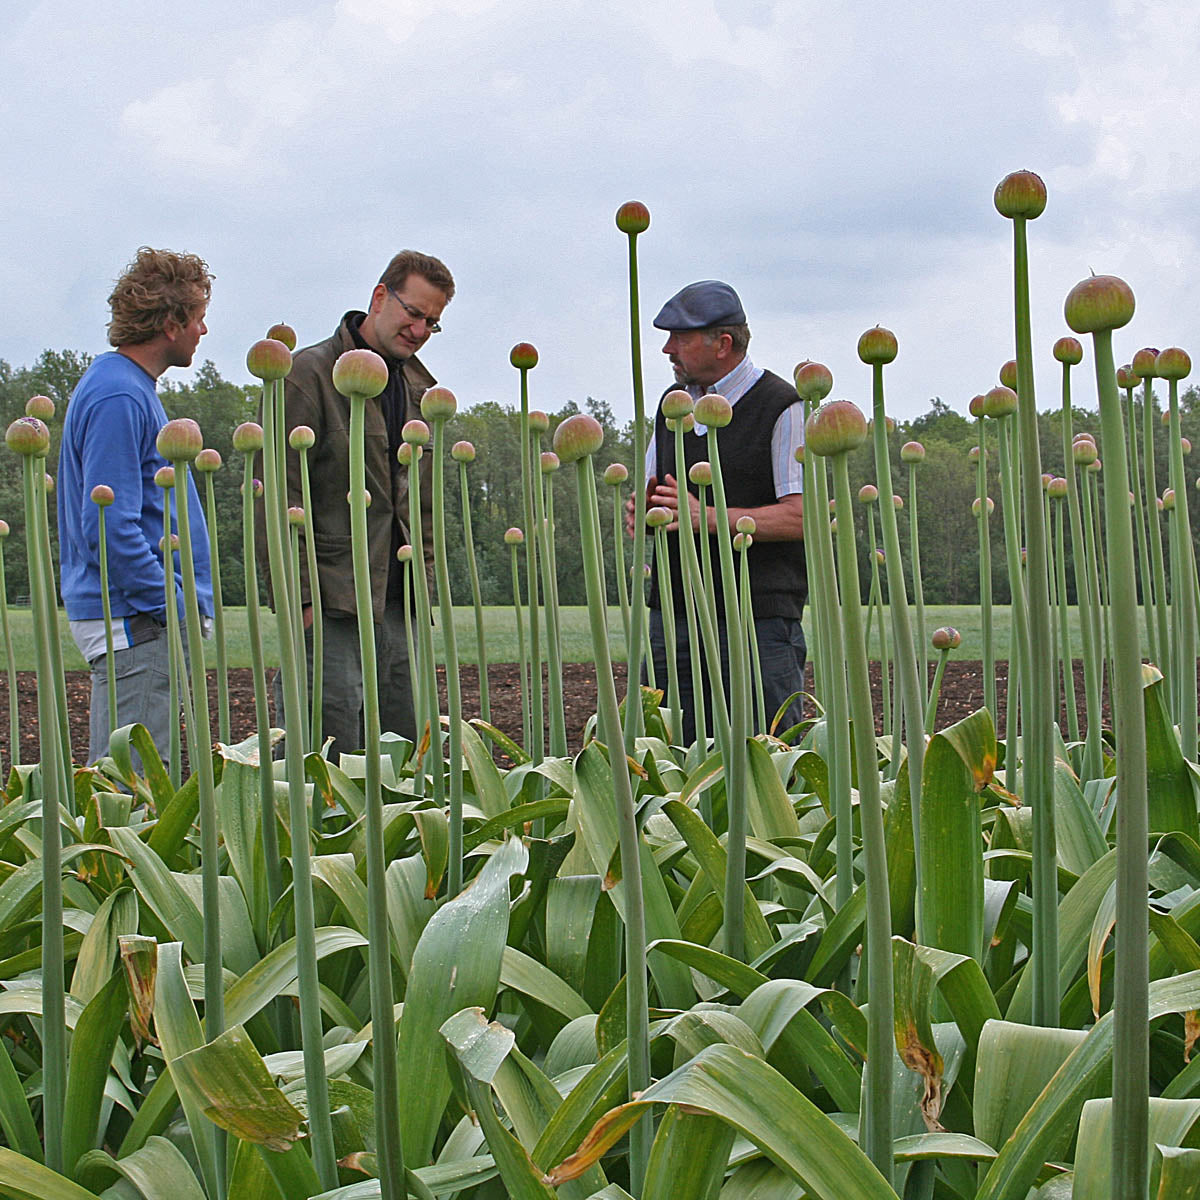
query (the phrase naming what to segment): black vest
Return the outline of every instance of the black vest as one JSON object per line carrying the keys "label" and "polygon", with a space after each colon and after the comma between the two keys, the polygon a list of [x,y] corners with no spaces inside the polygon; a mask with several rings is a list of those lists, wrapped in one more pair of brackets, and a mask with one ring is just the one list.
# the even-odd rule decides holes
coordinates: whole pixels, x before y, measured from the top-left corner
{"label": "black vest", "polygon": [[[776,503],[770,444],[776,420],[798,399],[794,387],[769,371],[733,406],[733,420],[717,434],[727,504],[732,507],[758,507]],[[803,541],[769,542],[755,540],[748,553],[753,616],[800,618],[808,592]],[[655,419],[656,477],[675,476],[675,433],[667,429],[660,403]],[[667,534],[672,580],[673,603],[678,614],[685,612],[678,533]],[[685,456],[689,470],[695,462],[709,460],[708,439],[690,432],[683,436]],[[717,536],[710,537],[717,614],[723,619],[724,611]],[[661,608],[657,570],[651,580],[650,607]],[[686,480],[689,491],[698,495],[698,487]],[[710,509],[713,501],[710,488],[707,499]]]}

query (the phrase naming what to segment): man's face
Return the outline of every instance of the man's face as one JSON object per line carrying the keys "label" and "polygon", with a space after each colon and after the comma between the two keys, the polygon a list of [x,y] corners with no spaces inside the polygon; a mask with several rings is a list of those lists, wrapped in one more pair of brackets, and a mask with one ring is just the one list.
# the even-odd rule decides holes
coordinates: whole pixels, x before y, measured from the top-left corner
{"label": "man's face", "polygon": [[448,302],[446,294],[420,275],[410,274],[400,288],[391,291],[382,284],[377,285],[372,296],[371,308],[361,328],[362,336],[374,349],[396,360],[404,360],[415,354],[430,337]]}
{"label": "man's face", "polygon": [[206,305],[195,311],[185,325],[172,319],[167,322],[164,331],[168,339],[169,366],[186,367],[191,365],[201,337],[207,333],[207,328],[205,323]]}
{"label": "man's face", "polygon": [[714,383],[728,372],[719,357],[721,339],[708,340],[705,331],[699,330],[671,331],[662,349],[669,357],[677,382],[685,386],[689,384],[706,387]]}

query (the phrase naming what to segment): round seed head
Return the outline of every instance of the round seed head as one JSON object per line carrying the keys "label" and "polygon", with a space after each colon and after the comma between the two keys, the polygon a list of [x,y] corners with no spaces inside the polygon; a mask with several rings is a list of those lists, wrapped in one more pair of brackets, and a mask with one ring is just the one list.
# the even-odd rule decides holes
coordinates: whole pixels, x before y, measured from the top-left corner
{"label": "round seed head", "polygon": [[599,451],[603,443],[604,434],[602,426],[595,418],[588,414],[581,413],[569,417],[560,424],[554,433],[553,447],[562,463],[572,463]]}
{"label": "round seed head", "polygon": [[332,373],[332,381],[336,390],[344,396],[369,399],[378,395],[386,388],[388,380],[388,370],[384,359],[373,350],[361,348],[345,351],[335,362]]}
{"label": "round seed head", "polygon": [[[972,503],[972,513],[977,519],[981,513],[980,501],[977,496]],[[989,516],[993,514],[995,509],[995,505],[994,501],[991,497],[987,497],[987,512]]]}
{"label": "round seed head", "polygon": [[457,402],[454,394],[450,389],[439,386],[428,388],[421,399],[420,406],[422,415],[427,422],[434,422],[448,419],[454,416],[457,409]]}
{"label": "round seed head", "polygon": [[[172,552],[178,551],[180,547],[180,542],[177,534],[172,533],[170,540],[170,548]],[[160,555],[163,551],[167,540],[163,537],[160,537],[158,544]]]}
{"label": "round seed head", "polygon": [[244,422],[235,429],[232,436],[232,442],[234,450],[243,454],[251,454],[261,450],[263,445],[263,431],[261,426],[254,422]]}
{"label": "round seed head", "polygon": [[295,330],[288,324],[281,322],[271,326],[267,333],[267,338],[280,342],[290,351],[294,351],[297,344],[297,336]]}
{"label": "round seed head", "polygon": [[980,446],[976,445],[971,447],[968,453],[969,462],[973,464],[978,464],[981,452]]}
{"label": "round seed head", "polygon": [[918,441],[910,441],[903,444],[900,451],[900,456],[902,461],[908,463],[920,463],[924,461],[926,453],[924,446]]}
{"label": "round seed head", "polygon": [[1119,387],[1126,390],[1136,387],[1141,381],[1141,377],[1134,371],[1129,363],[1118,368],[1117,373],[1117,382]]}
{"label": "round seed head", "polygon": [[304,509],[299,506],[290,506],[287,510],[287,521],[290,526],[302,528],[304,524]]}
{"label": "round seed head", "polygon": [[1091,463],[1086,465],[1085,469],[1093,473],[1099,473],[1102,469],[1102,461],[1098,458]]}
{"label": "round seed head", "polygon": [[615,215],[615,223],[620,231],[629,235],[635,236],[646,231],[650,223],[650,215],[647,206],[643,203],[636,201],[627,201],[620,206]]}
{"label": "round seed head", "polygon": [[528,414],[528,422],[529,430],[533,433],[539,435],[546,433],[549,429],[549,417],[544,411],[538,410],[530,410]]}
{"label": "round seed head", "polygon": [[157,469],[153,477],[156,485],[165,490],[173,488],[175,484],[175,471],[173,466],[169,465],[165,465]]}
{"label": "round seed head", "polygon": [[524,540],[524,535],[522,530],[517,527],[509,527],[504,534],[504,543],[510,546],[515,546],[523,544]]}
{"label": "round seed head", "polygon": [[420,459],[423,454],[423,447],[406,442],[397,448],[397,460],[400,466],[408,467]]}
{"label": "round seed head", "polygon": [[999,381],[1001,385],[1015,391],[1017,384],[1017,364],[1015,359],[1006,361],[999,370]]}
{"label": "round seed head", "polygon": [[96,484],[91,491],[91,499],[97,506],[102,508],[110,506],[114,502],[115,496],[112,488],[104,484]]}
{"label": "round seed head", "polygon": [[744,515],[737,520],[735,527],[738,532],[749,534],[753,534],[756,529],[756,522],[754,518],[748,515]]}
{"label": "round seed head", "polygon": [[1135,353],[1132,360],[1133,370],[1144,380],[1158,377],[1157,365],[1158,353],[1157,348],[1145,347]]}
{"label": "round seed head", "polygon": [[1161,422],[1164,427],[1168,427],[1170,422],[1170,414],[1169,409],[1164,409],[1161,414]]}
{"label": "round seed head", "polygon": [[805,429],[805,441],[811,451],[823,457],[848,452],[857,448],[866,439],[867,433],[866,421],[858,407],[849,401],[840,400],[828,403],[817,410],[809,417]]}
{"label": "round seed head", "polygon": [[836,534],[837,528],[837,521],[836,517],[830,519],[829,526],[830,530],[832,534]]}
{"label": "round seed head", "polygon": [[875,560],[879,566],[884,566],[886,563],[886,555],[881,549],[875,549],[874,552]]}
{"label": "round seed head", "polygon": [[290,371],[292,363],[291,350],[281,341],[269,337],[256,342],[248,351],[246,360],[247,368],[254,377],[264,381],[272,381],[284,378]]}
{"label": "round seed head", "polygon": [[560,461],[557,455],[552,451],[543,451],[540,456],[540,467],[543,475],[551,474],[560,468]]}
{"label": "round seed head", "polygon": [[1135,307],[1133,292],[1125,282],[1117,277],[1105,275],[1097,276],[1093,275],[1083,280],[1072,288],[1064,304],[1064,313],[1067,324],[1075,333],[1092,333],[1124,327],[1132,318]]}
{"label": "round seed head", "polygon": [[892,498],[894,508],[898,511],[903,509],[904,505],[903,498],[899,495],[894,494]]}
{"label": "round seed head", "polygon": [[828,503],[828,510],[832,515],[836,510],[836,499],[831,497]]}
{"label": "round seed head", "polygon": [[203,437],[199,425],[191,418],[177,418],[166,423],[160,430],[156,440],[157,451],[172,463],[193,461],[203,448]]}
{"label": "round seed head", "polygon": [[666,423],[669,429],[673,432],[677,426],[682,428],[684,434],[694,432],[695,424],[694,412],[689,412],[684,417],[679,420],[672,420],[668,419]]}
{"label": "round seed head", "polygon": [[878,501],[878,490],[875,485],[868,483],[860,488],[858,495],[858,500],[864,504],[870,504]]}
{"label": "round seed head", "polygon": [[45,456],[49,448],[50,440],[49,430],[43,421],[36,417],[27,416],[15,419],[8,427],[6,433],[6,443],[9,449],[21,455],[38,457]]}
{"label": "round seed head", "polygon": [[661,405],[664,417],[670,420],[682,418],[693,412],[693,400],[689,393],[682,389],[673,389],[664,396]]}
{"label": "round seed head", "polygon": [[[365,507],[369,508],[372,503],[372,496],[369,489],[364,488],[362,492],[362,499]],[[347,496],[347,503],[353,505],[354,502],[353,493],[348,491]]]}
{"label": "round seed head", "polygon": [[824,400],[833,388],[833,377],[829,368],[822,363],[806,361],[795,368],[794,379],[798,395],[801,400],[817,404]]}
{"label": "round seed head", "polygon": [[958,630],[953,627],[947,626],[935,630],[931,639],[933,647],[939,651],[957,649],[961,644],[962,638]]}
{"label": "round seed head", "polygon": [[604,483],[616,488],[625,482],[628,478],[629,472],[623,463],[615,462],[608,465],[605,470],[603,476]]}
{"label": "round seed head", "polygon": [[1047,487],[1047,492],[1051,499],[1056,500],[1061,500],[1066,498],[1068,494],[1068,481],[1063,477],[1052,477]]}
{"label": "round seed head", "polygon": [[1082,441],[1090,442],[1094,447],[1097,443],[1095,437],[1090,431],[1080,431],[1073,436],[1072,444]]}
{"label": "round seed head", "polygon": [[672,519],[671,511],[663,506],[654,506],[646,510],[646,525],[653,528],[665,527]]}
{"label": "round seed head", "polygon": [[1053,477],[1051,473],[1045,472],[1041,474],[1041,479],[1043,490],[1047,490]]}
{"label": "round seed head", "polygon": [[1082,361],[1083,351],[1082,345],[1075,337],[1065,336],[1055,342],[1053,348],[1053,354],[1056,360],[1067,365],[1077,365]]}
{"label": "round seed head", "polygon": [[538,359],[538,352],[532,344],[527,342],[522,342],[513,346],[510,352],[510,361],[511,365],[522,371],[531,369],[537,365]]}
{"label": "round seed head", "polygon": [[47,396],[39,394],[31,397],[26,403],[25,412],[27,416],[35,417],[47,423],[53,419],[55,411],[55,405],[53,400]]}
{"label": "round seed head", "polygon": [[311,427],[304,425],[294,427],[289,436],[289,444],[292,449],[298,451],[310,449],[315,445],[315,434]]}
{"label": "round seed head", "polygon": [[985,395],[984,402],[985,414],[990,417],[999,418],[1008,416],[1016,412],[1018,407],[1017,393],[1007,386],[1002,385],[992,389]]}
{"label": "round seed head", "polygon": [[[264,487],[262,481],[258,479],[252,479],[250,484],[252,498],[259,499],[264,495]],[[245,484],[243,483],[240,489],[242,495],[245,495]]]}
{"label": "round seed head", "polygon": [[794,452],[794,457],[797,462],[803,464],[806,459],[806,452],[803,442],[797,446]]}
{"label": "round seed head", "polygon": [[1077,466],[1088,466],[1098,460],[1098,451],[1095,443],[1088,440],[1078,440],[1073,443],[1073,458]]}
{"label": "round seed head", "polygon": [[451,458],[455,461],[463,463],[470,463],[474,461],[476,457],[476,450],[474,444],[468,440],[461,440],[455,442],[451,448]]}
{"label": "round seed head", "polygon": [[396,554],[397,560],[402,564],[410,563],[413,558],[413,547],[406,543],[397,548]]}
{"label": "round seed head", "polygon": [[994,195],[995,208],[1003,216],[1010,219],[1036,219],[1044,211],[1046,203],[1046,188],[1041,178],[1031,171],[1021,170],[1008,175],[997,185]]}
{"label": "round seed head", "polygon": [[1192,450],[1192,444],[1188,438],[1181,436],[1181,441],[1182,451],[1185,456],[1190,454]]}
{"label": "round seed head", "polygon": [[54,478],[50,473],[45,473],[43,479],[44,489],[47,495],[52,495],[55,490],[55,483]]}
{"label": "round seed head", "polygon": [[728,425],[732,419],[732,406],[727,398],[716,393],[709,393],[702,396],[696,401],[693,412],[696,422],[710,428],[722,428]]}
{"label": "round seed head", "polygon": [[862,334],[858,341],[857,350],[860,360],[869,365],[884,364],[890,363],[896,358],[898,351],[897,339],[893,332],[881,326],[875,326]]}
{"label": "round seed head", "polygon": [[748,550],[753,543],[753,538],[750,533],[742,532],[738,532],[733,535],[732,544],[733,549],[737,551],[743,551]]}
{"label": "round seed head", "polygon": [[980,418],[986,415],[985,406],[986,397],[980,394],[973,397],[969,403],[968,408],[970,415],[975,417]]}
{"label": "round seed head", "polygon": [[695,462],[689,470],[689,481],[698,486],[712,486],[713,476],[711,465],[708,461],[702,461]]}
{"label": "round seed head", "polygon": [[430,430],[423,420],[413,419],[404,424],[401,431],[402,441],[406,444],[418,446],[424,446],[428,444],[430,439]]}
{"label": "round seed head", "polygon": [[1162,497],[1156,497],[1156,506],[1157,512],[1161,514],[1164,510],[1164,503]]}
{"label": "round seed head", "polygon": [[208,473],[214,472],[220,469],[222,465],[222,459],[220,453],[214,448],[204,448],[196,458],[194,465],[197,471]]}
{"label": "round seed head", "polygon": [[1180,380],[1184,378],[1190,373],[1191,367],[1190,357],[1186,351],[1177,347],[1170,347],[1161,351],[1157,357],[1156,362],[1157,373],[1160,378]]}
{"label": "round seed head", "polygon": [[8,537],[10,533],[10,528],[8,522],[0,518],[0,541]]}
{"label": "round seed head", "polygon": [[1163,492],[1162,499],[1162,504],[1165,510],[1172,511],[1175,507],[1176,494],[1174,488],[1168,488]]}

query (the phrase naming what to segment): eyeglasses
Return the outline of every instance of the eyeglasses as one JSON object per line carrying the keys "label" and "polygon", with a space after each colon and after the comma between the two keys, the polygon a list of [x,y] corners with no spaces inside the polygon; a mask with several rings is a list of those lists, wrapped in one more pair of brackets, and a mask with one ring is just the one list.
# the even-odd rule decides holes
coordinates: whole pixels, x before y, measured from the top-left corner
{"label": "eyeglasses", "polygon": [[442,327],[440,323],[429,315],[410,305],[400,297],[394,289],[388,288],[389,293],[400,305],[412,321],[424,321],[428,333],[435,334],[442,332]]}

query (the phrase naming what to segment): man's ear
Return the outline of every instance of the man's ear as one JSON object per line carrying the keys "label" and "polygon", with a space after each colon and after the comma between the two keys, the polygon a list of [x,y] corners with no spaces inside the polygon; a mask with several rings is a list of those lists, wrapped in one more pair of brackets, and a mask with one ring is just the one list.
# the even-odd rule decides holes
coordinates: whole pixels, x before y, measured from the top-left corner
{"label": "man's ear", "polygon": [[373,290],[368,311],[371,313],[376,313],[381,310],[382,306],[387,294],[387,289],[384,284],[378,283]]}

